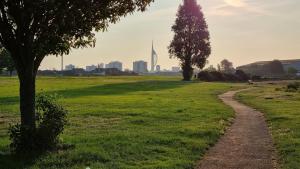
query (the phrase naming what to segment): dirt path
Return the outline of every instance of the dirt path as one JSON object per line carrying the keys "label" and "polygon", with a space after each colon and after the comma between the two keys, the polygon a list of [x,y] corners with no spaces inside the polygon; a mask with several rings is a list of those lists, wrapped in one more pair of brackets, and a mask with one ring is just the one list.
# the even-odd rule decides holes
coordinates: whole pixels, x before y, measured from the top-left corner
{"label": "dirt path", "polygon": [[264,117],[262,113],[255,110],[238,102],[233,99],[235,94],[240,91],[232,91],[219,96],[224,103],[230,106],[235,110],[236,114],[236,118],[233,124],[227,131],[223,137],[220,140],[207,154],[196,169],[272,169],[276,168],[276,163],[273,157],[274,153],[274,149],[271,137],[268,131],[268,128]]}

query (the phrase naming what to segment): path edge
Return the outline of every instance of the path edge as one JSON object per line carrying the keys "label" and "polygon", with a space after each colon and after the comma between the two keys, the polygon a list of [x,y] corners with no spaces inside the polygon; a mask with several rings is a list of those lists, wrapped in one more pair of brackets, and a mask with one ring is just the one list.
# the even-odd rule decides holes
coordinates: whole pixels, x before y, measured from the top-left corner
{"label": "path edge", "polygon": [[[257,110],[257,109],[245,103],[240,100],[236,99],[237,94],[238,94],[245,91],[249,91],[255,89],[255,87],[248,87],[250,88],[246,88],[235,90],[229,90],[221,94],[218,94],[217,98],[226,106],[233,110],[234,111],[234,115],[233,119],[228,121],[228,125],[225,127],[224,132],[224,133],[220,135],[219,139],[214,144],[210,145],[208,149],[207,148],[203,155],[199,160],[198,159],[194,166],[194,169],[198,169],[199,166],[204,158],[207,154],[225,135],[229,128],[233,125],[235,120],[236,120],[236,113],[237,113],[232,107],[228,105],[222,100],[221,96],[229,92],[234,92],[234,94],[233,99],[238,102],[245,105],[250,107],[255,110]],[[270,126],[266,119],[265,114],[264,112],[259,110],[259,112],[261,112],[266,123],[268,128],[268,132],[271,137],[271,139],[273,147],[271,151],[272,151],[272,157],[273,169],[281,169],[282,167],[280,163],[279,162],[280,160],[277,149],[276,148],[271,130],[270,131]]]}
{"label": "path edge", "polygon": [[237,90],[233,98],[236,101],[252,108],[253,109],[258,111],[261,112],[266,123],[268,128],[268,132],[271,137],[272,145],[273,145],[272,154],[272,160],[274,169],[281,169],[282,167],[282,166],[279,154],[277,148],[276,143],[275,145],[274,139],[271,128],[273,127],[268,123],[266,116],[266,113],[264,112],[265,111],[259,110],[251,105],[248,104],[237,98],[237,95],[242,92],[246,91],[250,91],[254,89],[256,89],[256,87],[251,87],[249,88],[244,89],[240,90]]}

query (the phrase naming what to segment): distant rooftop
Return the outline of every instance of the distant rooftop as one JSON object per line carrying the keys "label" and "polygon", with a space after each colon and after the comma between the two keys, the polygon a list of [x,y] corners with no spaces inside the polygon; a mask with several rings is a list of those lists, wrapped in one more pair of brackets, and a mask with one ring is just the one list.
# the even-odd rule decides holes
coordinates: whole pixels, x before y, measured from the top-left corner
{"label": "distant rooftop", "polygon": [[292,60],[279,60],[283,63],[281,64],[288,64],[296,62],[300,62],[300,59],[296,59]]}
{"label": "distant rooftop", "polygon": [[[256,62],[240,66],[239,67],[247,66],[254,65],[264,65],[269,63],[272,61],[258,61]],[[283,64],[291,64],[296,62],[300,62],[300,59],[292,59],[290,60],[278,60]]]}

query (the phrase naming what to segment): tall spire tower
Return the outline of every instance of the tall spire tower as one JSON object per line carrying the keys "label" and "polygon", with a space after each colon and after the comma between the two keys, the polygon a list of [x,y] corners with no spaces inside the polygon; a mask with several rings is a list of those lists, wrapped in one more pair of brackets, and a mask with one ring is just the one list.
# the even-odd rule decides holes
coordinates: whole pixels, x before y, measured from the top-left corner
{"label": "tall spire tower", "polygon": [[157,64],[158,57],[156,51],[155,52],[153,42],[152,40],[152,44],[151,59],[151,72],[154,72],[155,71],[155,67]]}

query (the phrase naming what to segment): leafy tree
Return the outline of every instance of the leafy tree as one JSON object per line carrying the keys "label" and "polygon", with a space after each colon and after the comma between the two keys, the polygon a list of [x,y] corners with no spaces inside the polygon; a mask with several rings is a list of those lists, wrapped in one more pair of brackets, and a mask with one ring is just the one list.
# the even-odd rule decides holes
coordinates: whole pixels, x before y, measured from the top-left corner
{"label": "leafy tree", "polygon": [[233,63],[227,60],[228,59],[223,59],[225,60],[222,60],[220,64],[220,68],[221,72],[229,74],[233,74],[235,71],[234,66],[233,68]]}
{"label": "leafy tree", "polygon": [[177,58],[180,60],[183,73],[184,80],[188,81],[192,79],[191,78],[193,73],[193,66],[203,69],[207,62],[207,59],[211,53],[210,38],[208,27],[205,20],[204,15],[201,10],[200,4],[199,6],[196,0],[184,0],[182,5],[179,6],[179,9],[177,14],[177,18],[173,27],[172,28],[175,34],[173,39],[169,47],[169,52],[171,57]]}
{"label": "leafy tree", "polygon": [[243,70],[236,70],[235,74],[237,77],[237,79],[238,77],[240,81],[246,81],[250,79],[250,76],[246,74]]}
{"label": "leafy tree", "polygon": [[212,65],[209,66],[209,67],[205,69],[205,71],[210,72],[216,72],[218,70]]}
{"label": "leafy tree", "polygon": [[293,75],[293,76],[297,74],[298,72],[298,70],[293,67],[289,67],[287,72],[288,72],[289,75]]}
{"label": "leafy tree", "polygon": [[6,49],[2,48],[4,49],[0,49],[0,70],[5,69],[10,73],[10,76],[12,76],[12,73],[15,69],[14,63],[11,57],[9,52]]}
{"label": "leafy tree", "polygon": [[20,99],[21,125],[28,130],[35,130],[36,126],[35,105],[35,87],[36,75],[39,67],[44,58],[48,55],[59,55],[68,54],[72,48],[89,47],[95,46],[95,31],[106,31],[110,23],[115,23],[125,16],[135,11],[144,11],[149,4],[155,0],[0,0],[0,46],[3,46],[10,52],[16,67],[20,83]]}
{"label": "leafy tree", "polygon": [[217,66],[217,71],[220,72],[221,72],[221,65],[219,63]]}
{"label": "leafy tree", "polygon": [[271,62],[267,65],[271,74],[274,75],[281,75],[285,73],[284,68],[282,64],[279,60],[275,60]]}

